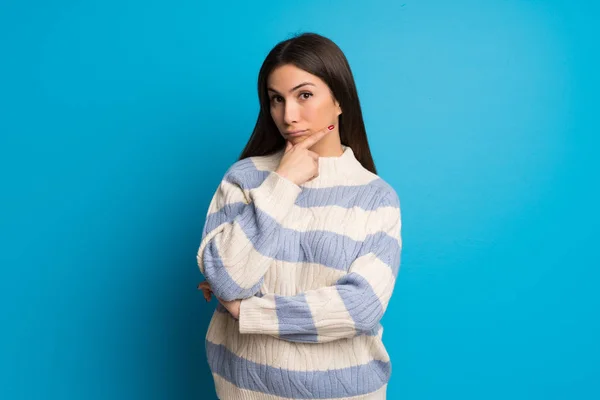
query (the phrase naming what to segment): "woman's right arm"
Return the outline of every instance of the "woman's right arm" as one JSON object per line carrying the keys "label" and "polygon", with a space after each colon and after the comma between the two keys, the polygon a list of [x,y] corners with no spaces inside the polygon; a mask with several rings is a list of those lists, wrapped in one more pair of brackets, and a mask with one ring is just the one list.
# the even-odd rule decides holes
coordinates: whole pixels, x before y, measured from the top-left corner
{"label": "woman's right arm", "polygon": [[256,169],[249,173],[236,167],[244,164],[235,164],[224,177],[212,199],[208,210],[201,243],[197,255],[197,261],[201,272],[205,277],[216,296],[226,301],[249,298],[259,291],[264,276],[277,253],[283,236],[280,234],[282,229],[281,222],[290,211],[301,191],[300,186],[273,171],[264,171],[268,175],[259,185],[244,192],[244,177],[256,177]]}

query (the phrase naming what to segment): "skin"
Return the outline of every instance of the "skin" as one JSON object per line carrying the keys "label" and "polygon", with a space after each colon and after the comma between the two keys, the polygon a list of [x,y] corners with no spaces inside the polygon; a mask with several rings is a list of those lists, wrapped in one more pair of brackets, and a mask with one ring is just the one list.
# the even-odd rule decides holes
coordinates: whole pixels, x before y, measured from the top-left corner
{"label": "skin", "polygon": [[[293,65],[283,65],[273,70],[268,79],[267,84],[270,101],[270,111],[274,122],[281,134],[290,146],[304,147],[316,153],[321,157],[339,157],[343,152],[338,128],[339,124],[339,116],[342,112],[339,104],[332,94],[326,83],[319,78]],[[239,319],[241,300],[225,301],[217,297],[218,301],[224,306],[235,319]],[[198,290],[202,290],[204,297],[208,303],[212,297],[212,290],[208,281],[203,281],[198,286]],[[301,136],[290,136],[287,131],[306,130]],[[322,128],[333,124],[335,129],[326,133]]]}
{"label": "skin", "polygon": [[[292,65],[283,65],[273,70],[268,79],[267,86],[270,99],[270,109],[272,118],[283,137],[294,145],[298,144],[325,127],[334,124],[334,130],[309,148],[321,157],[338,156],[343,153],[338,129],[339,123],[339,116],[342,112],[338,102],[334,99],[330,90],[326,83],[316,76],[309,73]],[[289,136],[286,131],[307,130],[305,134],[295,137]]]}
{"label": "skin", "polygon": [[[226,301],[215,296],[218,300],[229,312],[235,319],[239,319],[239,315],[241,300]],[[212,290],[209,283],[206,281],[202,281],[198,286],[198,290],[202,290],[204,296],[206,301],[210,302],[212,295]]]}

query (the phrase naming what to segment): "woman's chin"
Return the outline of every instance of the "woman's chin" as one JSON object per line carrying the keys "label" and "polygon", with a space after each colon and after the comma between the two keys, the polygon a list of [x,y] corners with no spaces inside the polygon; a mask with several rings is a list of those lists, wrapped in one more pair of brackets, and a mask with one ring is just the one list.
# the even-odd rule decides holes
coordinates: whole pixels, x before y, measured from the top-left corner
{"label": "woman's chin", "polygon": [[290,139],[293,144],[295,144],[299,143],[303,141],[311,135],[301,135],[299,136],[291,137]]}

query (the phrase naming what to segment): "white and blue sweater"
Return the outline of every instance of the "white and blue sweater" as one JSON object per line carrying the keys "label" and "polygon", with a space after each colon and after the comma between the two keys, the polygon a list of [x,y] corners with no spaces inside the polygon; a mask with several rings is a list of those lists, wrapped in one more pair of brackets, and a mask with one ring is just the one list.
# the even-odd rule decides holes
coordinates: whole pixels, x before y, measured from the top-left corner
{"label": "white and blue sweater", "polygon": [[206,335],[206,350],[218,397],[223,400],[296,399],[360,399],[383,398],[391,373],[391,362],[382,340],[383,328],[380,323],[393,291],[400,264],[402,241],[399,197],[391,186],[359,163],[350,147],[344,146],[343,155],[336,157],[319,157],[319,176],[301,186],[275,173],[284,150],[269,156],[252,157],[238,161],[228,169],[210,204],[197,257],[199,267],[216,296],[224,300],[242,299],[238,321],[219,303],[214,313]]}

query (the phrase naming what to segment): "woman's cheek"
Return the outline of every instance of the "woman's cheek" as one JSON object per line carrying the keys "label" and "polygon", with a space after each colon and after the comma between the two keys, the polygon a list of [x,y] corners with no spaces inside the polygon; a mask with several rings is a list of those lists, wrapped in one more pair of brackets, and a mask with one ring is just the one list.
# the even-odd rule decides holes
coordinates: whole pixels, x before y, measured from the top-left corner
{"label": "woman's cheek", "polygon": [[305,119],[313,123],[317,124],[317,126],[313,126],[314,129],[320,129],[319,126],[323,124],[326,119],[325,111],[322,102],[314,102],[310,106],[305,108],[306,113],[305,114]]}

